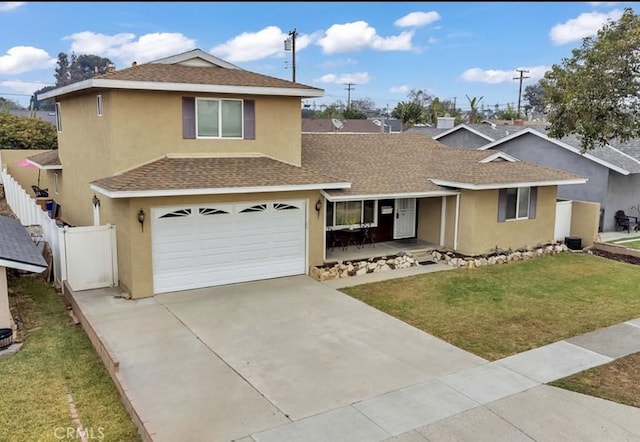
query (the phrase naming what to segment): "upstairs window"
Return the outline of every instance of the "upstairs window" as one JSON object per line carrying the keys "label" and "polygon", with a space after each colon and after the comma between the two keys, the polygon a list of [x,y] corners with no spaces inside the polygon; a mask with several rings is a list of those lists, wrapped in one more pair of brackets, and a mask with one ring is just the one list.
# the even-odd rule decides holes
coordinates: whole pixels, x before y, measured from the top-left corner
{"label": "upstairs window", "polygon": [[97,115],[98,116],[103,116],[103,102],[102,95],[97,95],[96,97]]}
{"label": "upstairs window", "polygon": [[255,139],[255,100],[226,99],[183,97],[182,101],[183,139],[214,139],[218,138],[227,139],[238,139],[251,140]]}
{"label": "upstairs window", "polygon": [[62,132],[61,112],[61,104],[58,102],[56,102],[55,105],[56,123],[56,127],[58,132]]}

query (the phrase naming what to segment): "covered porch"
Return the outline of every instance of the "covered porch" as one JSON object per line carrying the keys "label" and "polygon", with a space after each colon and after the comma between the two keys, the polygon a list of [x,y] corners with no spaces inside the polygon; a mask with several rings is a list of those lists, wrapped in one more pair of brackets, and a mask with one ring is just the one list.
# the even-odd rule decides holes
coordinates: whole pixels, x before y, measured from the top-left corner
{"label": "covered porch", "polygon": [[438,244],[425,241],[414,238],[409,239],[386,241],[378,243],[366,244],[362,246],[350,245],[344,249],[340,247],[328,248],[326,254],[325,263],[354,261],[375,258],[394,256],[403,253],[407,253],[416,256],[421,256],[427,254],[436,249],[441,248]]}
{"label": "covered porch", "polygon": [[457,241],[457,231],[459,203],[459,195],[456,191],[445,190],[437,192],[409,195],[376,195],[376,197],[339,197],[334,193],[328,194],[323,192],[325,198],[324,263],[342,262],[394,256],[404,253],[426,258],[435,249],[449,248],[454,249]]}

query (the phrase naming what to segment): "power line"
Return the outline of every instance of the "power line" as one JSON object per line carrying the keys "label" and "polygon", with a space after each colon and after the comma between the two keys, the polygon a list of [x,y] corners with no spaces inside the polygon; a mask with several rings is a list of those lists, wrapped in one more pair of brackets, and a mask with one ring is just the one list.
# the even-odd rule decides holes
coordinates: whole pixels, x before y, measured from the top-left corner
{"label": "power line", "polygon": [[346,90],[348,91],[347,105],[347,109],[351,108],[350,107],[351,97],[351,90],[356,89],[352,86],[354,86],[354,83],[345,83],[346,87],[347,86]]}
{"label": "power line", "polygon": [[518,98],[517,115],[517,119],[520,119],[521,97],[522,89],[522,84],[524,79],[531,78],[527,76],[525,78],[524,73],[529,73],[529,71],[528,70],[520,69],[515,70],[520,73],[519,77],[515,77],[513,78],[514,80],[519,79],[519,91]]}

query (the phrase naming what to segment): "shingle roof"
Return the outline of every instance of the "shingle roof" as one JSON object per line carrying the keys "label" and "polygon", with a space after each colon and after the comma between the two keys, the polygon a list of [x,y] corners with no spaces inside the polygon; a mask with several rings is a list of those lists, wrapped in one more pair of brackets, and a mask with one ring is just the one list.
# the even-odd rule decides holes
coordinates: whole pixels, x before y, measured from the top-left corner
{"label": "shingle roof", "polygon": [[59,158],[58,149],[53,150],[28,157],[27,159],[33,163],[37,164],[41,168],[62,168],[61,162]]}
{"label": "shingle roof", "polygon": [[270,158],[257,156],[258,157],[168,157],[157,160],[120,174],[95,181],[91,183],[109,192],[149,192],[202,189],[243,188],[314,185],[346,182],[345,180],[304,167],[299,167]]}
{"label": "shingle roof", "polygon": [[338,173],[353,184],[350,189],[328,191],[333,196],[443,192],[444,188],[433,183],[431,179],[475,185],[500,184],[508,185],[517,183],[573,180],[583,178],[576,175],[528,163],[500,161],[485,163],[479,162],[496,152],[450,148],[421,134],[306,134],[302,135],[303,165],[324,173]]}
{"label": "shingle roof", "polygon": [[240,69],[229,69],[216,66],[188,66],[176,64],[146,63],[98,76],[93,79],[99,79],[140,82],[176,83],[210,85],[286,88],[297,89],[301,88],[322,91],[322,89],[269,76]]}
{"label": "shingle roof", "polygon": [[302,132],[317,132],[324,133],[329,132],[350,133],[378,133],[382,132],[381,127],[375,124],[373,121],[365,119],[352,119],[340,120],[344,126],[338,131],[334,126],[331,119],[324,119],[320,118],[314,119],[304,118],[302,121]]}
{"label": "shingle roof", "polygon": [[38,271],[44,271],[47,267],[47,263],[42,254],[29,235],[26,229],[19,220],[5,216],[0,216],[0,260],[5,261],[4,266],[23,270]]}

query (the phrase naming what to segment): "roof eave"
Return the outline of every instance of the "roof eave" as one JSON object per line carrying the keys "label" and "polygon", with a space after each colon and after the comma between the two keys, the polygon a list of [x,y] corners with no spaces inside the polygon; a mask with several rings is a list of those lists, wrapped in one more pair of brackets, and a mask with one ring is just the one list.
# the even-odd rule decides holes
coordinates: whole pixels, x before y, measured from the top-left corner
{"label": "roof eave", "polygon": [[284,192],[314,190],[333,189],[347,189],[351,187],[351,183],[345,182],[336,182],[334,183],[321,183],[294,185],[261,186],[247,187],[204,188],[194,189],[177,189],[143,190],[132,191],[122,190],[110,190],[93,183],[90,185],[91,189],[107,197],[115,199],[122,198],[135,198],[158,197],[180,196],[203,195],[238,194],[276,192]]}
{"label": "roof eave", "polygon": [[32,272],[37,273],[41,273],[47,269],[47,265],[40,265],[31,263],[27,263],[19,261],[16,261],[8,259],[0,259],[0,267],[5,267],[10,268]]}
{"label": "roof eave", "polygon": [[116,80],[99,78],[86,80],[58,88],[44,93],[38,96],[39,100],[47,99],[69,94],[71,93],[94,88],[109,89],[149,90],[164,91],[198,92],[205,93],[222,93],[235,94],[310,97],[320,97],[324,96],[324,90],[320,89],[246,86],[215,85],[207,84],[181,83]]}
{"label": "roof eave", "polygon": [[583,184],[587,182],[587,178],[579,178],[574,179],[537,181],[522,182],[502,183],[490,183],[482,184],[459,182],[435,179],[430,179],[431,182],[437,185],[457,188],[469,190],[493,190],[506,188],[521,187],[549,186],[556,185],[562,185]]}
{"label": "roof eave", "polygon": [[458,194],[459,192],[451,190],[443,190],[419,192],[391,193],[367,193],[347,195],[332,195],[324,190],[320,192],[327,200],[332,202],[364,200],[374,200],[404,198],[419,198],[432,197],[453,196]]}

